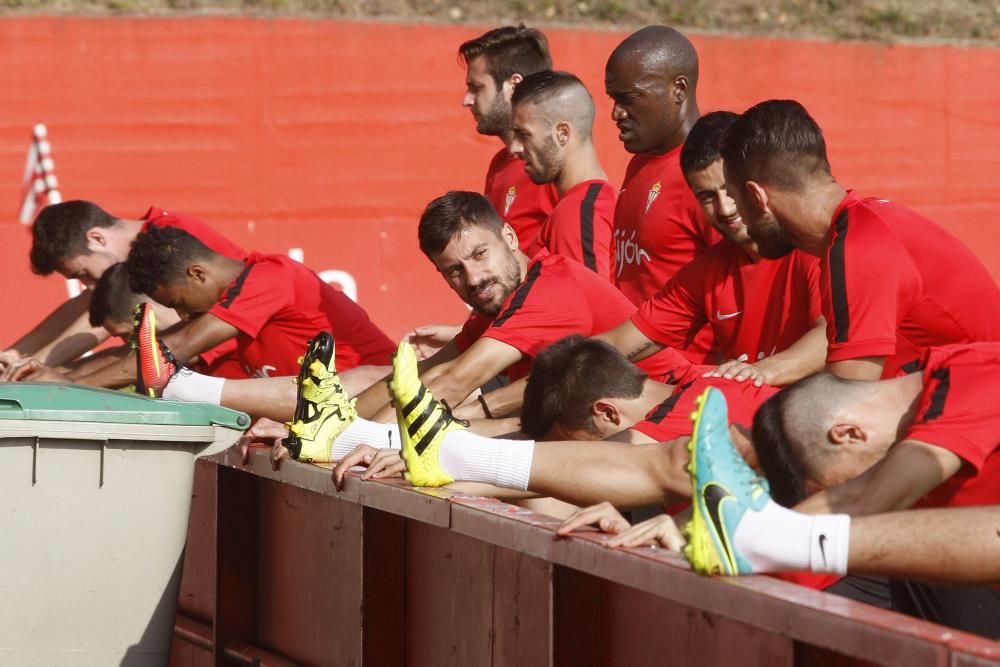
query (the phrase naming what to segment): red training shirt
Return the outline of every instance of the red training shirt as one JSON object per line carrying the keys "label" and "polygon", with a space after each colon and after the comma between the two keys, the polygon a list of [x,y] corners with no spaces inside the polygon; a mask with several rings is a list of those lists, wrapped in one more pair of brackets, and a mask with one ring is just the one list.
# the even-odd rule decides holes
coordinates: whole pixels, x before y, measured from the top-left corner
{"label": "red training shirt", "polygon": [[1000,411],[997,406],[997,378],[1000,371],[1000,343],[979,343],[929,348],[923,360],[923,390],[919,398],[916,418],[902,439],[917,441],[946,449],[962,458],[963,466],[959,471],[924,497],[918,505],[924,507],[948,507],[1000,504]]}
{"label": "red training shirt", "polygon": [[[171,213],[152,205],[141,219],[145,223],[141,228],[143,232],[150,226],[166,226],[178,228],[190,234],[215,253],[244,262],[247,256],[247,252],[210,226],[194,218],[181,213]],[[236,339],[230,339],[198,355],[202,366],[196,370],[209,375],[231,379],[242,379],[248,377],[242,366],[237,350]]]}
{"label": "red training shirt", "polygon": [[[513,382],[530,373],[530,359],[554,342],[573,334],[590,336],[605,332],[627,320],[635,310],[634,306],[611,284],[579,263],[559,255],[553,255],[543,248],[528,265],[524,281],[510,294],[496,317],[492,319],[476,314],[470,317],[454,340],[458,351],[463,352],[482,335],[510,345],[522,353],[524,359],[505,372]],[[667,349],[638,363],[638,367],[655,379],[682,374],[691,364],[675,351]]]}
{"label": "red training shirt", "polygon": [[551,214],[558,199],[558,194],[553,184],[538,185],[532,182],[524,169],[524,162],[510,155],[505,146],[492,159],[487,172],[484,193],[502,219],[512,227],[517,234],[520,248],[527,256],[532,257],[542,245],[538,237],[541,225]]}
{"label": "red training shirt", "polygon": [[617,192],[609,182],[601,180],[588,180],[577,184],[565,192],[548,218],[541,227],[539,238],[541,243],[550,253],[567,257],[582,264],[613,284],[614,250],[613,240],[614,226],[614,214]]}
{"label": "red training shirt", "polygon": [[848,192],[833,215],[833,231],[821,263],[821,284],[824,314],[827,320],[828,362],[875,356],[887,356],[883,377],[892,377],[898,368],[931,346],[1000,340],[1000,290],[983,264],[961,241],[939,226],[907,208],[887,200],[867,198]]}
{"label": "red training shirt", "polygon": [[667,399],[648,412],[644,421],[631,427],[661,443],[685,436],[690,436],[692,431],[691,415],[697,408],[694,400],[709,387],[714,387],[720,390],[726,399],[729,422],[751,427],[754,415],[761,404],[778,392],[779,388],[768,385],[757,387],[751,382],[737,382],[731,379],[708,377],[693,377],[689,374]]}
{"label": "red training shirt", "polygon": [[636,154],[629,163],[620,193],[615,213],[616,285],[637,306],[660,290],[678,270],[720,240],[720,236],[703,216],[698,201],[686,182],[680,167],[680,146],[662,155]]}
{"label": "red training shirt", "polygon": [[251,252],[245,268],[225,291],[209,313],[237,328],[238,349],[245,370],[252,375],[264,377],[297,375],[299,371],[297,359],[304,351],[309,340],[322,330],[330,331],[336,340],[336,366],[338,370],[347,370],[363,364],[385,365],[390,363],[394,345],[370,319],[363,308],[323,281],[307,267],[283,255]]}
{"label": "red training shirt", "polygon": [[712,327],[716,344],[725,358],[754,362],[786,349],[812,328],[822,309],[819,286],[819,260],[797,250],[780,259],[754,261],[744,247],[724,239],[679,271],[658,294],[644,302],[631,320],[646,337],[661,344],[680,349],[687,347],[707,323]]}

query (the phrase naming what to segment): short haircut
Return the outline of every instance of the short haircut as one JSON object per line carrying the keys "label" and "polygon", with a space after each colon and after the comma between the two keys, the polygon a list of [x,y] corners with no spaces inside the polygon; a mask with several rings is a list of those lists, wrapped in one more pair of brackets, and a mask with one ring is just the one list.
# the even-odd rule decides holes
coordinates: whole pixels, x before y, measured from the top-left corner
{"label": "short haircut", "polygon": [[544,439],[556,424],[566,431],[579,431],[596,432],[592,414],[592,404],[601,397],[636,398],[642,394],[646,374],[632,364],[616,349],[604,341],[579,335],[571,335],[558,341],[539,353],[534,360],[525,391],[521,414],[521,429],[533,439]]}
{"label": "short haircut", "polygon": [[147,229],[139,234],[133,243],[126,262],[130,286],[135,293],[151,295],[160,286],[177,282],[185,277],[187,268],[191,262],[202,260],[210,260],[218,256],[194,236],[176,227],[155,225],[150,225]]}
{"label": "short haircut", "polygon": [[[592,96],[579,78],[569,72],[546,70],[525,77],[515,88],[511,100],[511,105],[533,104],[543,107],[550,111],[556,111],[563,118],[557,119],[550,116],[549,121],[569,120],[583,137],[590,138],[595,114],[595,108]],[[548,104],[556,102],[560,105],[557,111]]]}
{"label": "short haircut", "polygon": [[727,111],[715,111],[701,117],[691,129],[682,147],[680,158],[681,169],[685,173],[695,172],[705,169],[715,162],[721,159],[720,151],[723,135],[740,115]]}
{"label": "short haircut", "polygon": [[721,151],[727,170],[742,182],[753,181],[792,191],[801,189],[810,176],[819,173],[831,174],[822,130],[799,102],[792,100],[769,100],[753,106],[734,121],[724,136]]}
{"label": "short haircut", "polygon": [[552,65],[547,39],[541,31],[520,25],[506,26],[489,31],[477,38],[467,41],[460,45],[458,52],[460,57],[467,66],[474,59],[484,55],[487,72],[493,77],[498,90],[513,74],[519,74],[525,77],[540,71],[551,69]]}
{"label": "short haircut", "polygon": [[144,301],[142,296],[132,291],[129,284],[129,276],[125,261],[111,266],[104,273],[93,289],[89,309],[89,319],[91,326],[98,327],[104,326],[105,322],[122,322],[129,321],[136,305]]}
{"label": "short haircut", "polygon": [[504,223],[487,198],[481,194],[467,191],[451,191],[430,202],[422,213],[418,226],[418,235],[419,245],[424,254],[429,257],[442,251],[459,231],[468,226],[480,226],[490,230],[499,237],[503,229]]}
{"label": "short haircut", "polygon": [[807,463],[808,452],[827,440],[828,430],[841,407],[871,387],[874,383],[845,380],[827,372],[822,372],[802,379],[783,389],[762,404],[755,414],[752,431],[752,443],[770,486],[772,497],[780,504],[790,508],[806,498]]}
{"label": "short haircut", "polygon": [[48,275],[56,271],[61,263],[68,259],[82,255],[90,255],[86,235],[88,231],[96,227],[108,228],[116,224],[117,219],[92,202],[80,200],[74,200],[48,206],[39,213],[32,226],[33,243],[30,253],[30,259],[33,272],[39,275]]}

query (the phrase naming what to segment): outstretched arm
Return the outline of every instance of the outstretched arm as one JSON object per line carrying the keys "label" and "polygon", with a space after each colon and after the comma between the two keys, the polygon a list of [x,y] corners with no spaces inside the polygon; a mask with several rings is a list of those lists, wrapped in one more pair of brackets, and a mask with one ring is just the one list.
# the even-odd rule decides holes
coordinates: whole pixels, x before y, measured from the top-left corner
{"label": "outstretched arm", "polygon": [[909,440],[893,446],[885,457],[858,477],[813,495],[795,507],[797,511],[809,514],[846,514],[857,516],[883,513],[907,509],[922,497],[958,472],[962,465],[962,459],[951,451],[930,444]]}
{"label": "outstretched arm", "polygon": [[32,356],[49,366],[62,365],[89,350],[107,338],[109,334],[102,328],[89,326],[89,306],[92,294],[90,290],[85,290],[79,295],[63,303],[47,316],[37,325],[13,344],[10,348],[22,356]]}

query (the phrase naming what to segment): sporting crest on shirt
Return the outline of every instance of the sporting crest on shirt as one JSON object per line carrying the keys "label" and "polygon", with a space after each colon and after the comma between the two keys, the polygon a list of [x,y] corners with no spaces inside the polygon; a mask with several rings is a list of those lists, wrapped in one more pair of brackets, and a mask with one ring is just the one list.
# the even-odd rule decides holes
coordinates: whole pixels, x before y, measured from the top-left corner
{"label": "sporting crest on shirt", "polygon": [[507,216],[516,198],[517,193],[516,186],[511,186],[508,190],[505,197],[504,209],[503,214],[505,218]]}
{"label": "sporting crest on shirt", "polygon": [[661,184],[659,181],[652,185],[648,193],[646,206],[645,211],[648,214],[651,207],[656,200],[659,196],[661,189]]}

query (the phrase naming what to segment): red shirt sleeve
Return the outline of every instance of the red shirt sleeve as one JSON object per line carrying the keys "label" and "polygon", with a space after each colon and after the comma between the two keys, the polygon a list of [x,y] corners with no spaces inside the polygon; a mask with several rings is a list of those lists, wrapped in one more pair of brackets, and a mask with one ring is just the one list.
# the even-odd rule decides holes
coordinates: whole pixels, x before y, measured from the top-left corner
{"label": "red shirt sleeve", "polygon": [[478,339],[489,326],[492,320],[476,313],[472,313],[468,318],[459,332],[453,339],[456,347],[460,353],[465,351]]}
{"label": "red shirt sleeve", "polygon": [[[996,401],[995,397],[997,364],[973,363],[945,363],[934,368],[929,365],[924,380],[924,390],[920,398],[915,420],[905,436],[905,440],[913,440],[943,448],[956,454],[977,471],[981,470],[987,458],[1000,447],[1000,420],[996,419]],[[933,364],[934,356],[928,361]]]}
{"label": "red shirt sleeve", "polygon": [[663,345],[683,350],[691,343],[707,321],[703,299],[707,291],[703,267],[710,259],[710,255],[706,254],[683,267],[663,288],[660,292],[641,304],[638,310],[632,317],[632,322],[646,337]]}
{"label": "red shirt sleeve", "polygon": [[263,326],[281,310],[289,305],[293,288],[286,273],[266,264],[251,262],[228,288],[220,299],[212,308],[209,313],[230,324],[252,338],[256,337]]}
{"label": "red shirt sleeve", "polygon": [[898,318],[910,308],[919,292],[920,277],[908,254],[900,243],[882,223],[862,210],[845,209],[834,223],[834,235],[822,266],[821,284],[823,313],[827,320],[828,363],[871,356],[892,356],[897,348]]}

